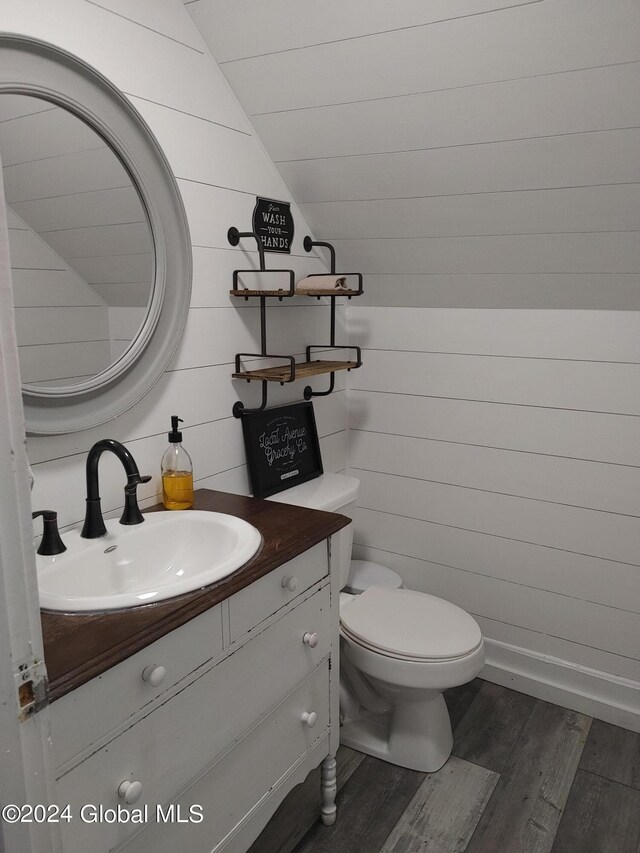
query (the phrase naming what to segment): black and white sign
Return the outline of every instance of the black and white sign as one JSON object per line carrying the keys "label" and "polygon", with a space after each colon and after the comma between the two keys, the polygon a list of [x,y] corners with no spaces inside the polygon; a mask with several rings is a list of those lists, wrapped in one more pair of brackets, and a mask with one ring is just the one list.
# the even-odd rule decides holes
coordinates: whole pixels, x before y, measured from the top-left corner
{"label": "black and white sign", "polygon": [[257,197],[256,204],[253,214],[253,230],[259,237],[266,252],[290,254],[294,231],[294,224],[289,203],[266,198]]}
{"label": "black and white sign", "polygon": [[302,402],[243,415],[242,423],[248,466],[254,497],[267,497],[319,476],[323,473],[322,463],[312,402]]}

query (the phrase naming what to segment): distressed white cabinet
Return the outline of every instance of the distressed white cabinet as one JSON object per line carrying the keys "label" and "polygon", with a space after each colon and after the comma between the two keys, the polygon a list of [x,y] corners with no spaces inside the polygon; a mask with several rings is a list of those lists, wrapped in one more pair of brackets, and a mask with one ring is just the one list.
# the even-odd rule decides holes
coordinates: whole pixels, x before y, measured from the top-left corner
{"label": "distressed white cabinet", "polygon": [[323,760],[323,817],[328,824],[335,819],[335,754],[338,743],[338,573],[331,570],[331,539],[320,543],[51,705],[58,804],[70,804],[71,821],[62,824],[64,853],[101,853],[116,849],[132,853],[172,853],[180,849],[195,853],[245,853],[286,794]]}

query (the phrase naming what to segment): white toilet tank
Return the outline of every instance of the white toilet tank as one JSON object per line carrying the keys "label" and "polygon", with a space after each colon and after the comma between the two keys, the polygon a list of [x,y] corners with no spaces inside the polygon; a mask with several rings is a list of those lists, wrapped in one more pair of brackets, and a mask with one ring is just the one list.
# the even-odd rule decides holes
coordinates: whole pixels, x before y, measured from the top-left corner
{"label": "white toilet tank", "polygon": [[[319,510],[339,513],[353,519],[360,482],[357,478],[339,474],[325,473],[319,477],[269,497],[268,500],[296,505]],[[351,559],[353,536],[353,522],[338,533],[339,543],[340,589],[344,588],[347,584]]]}
{"label": "white toilet tank", "polygon": [[352,560],[347,585],[347,592],[357,595],[374,586],[390,589],[405,588],[403,580],[400,575],[390,568],[367,560]]}

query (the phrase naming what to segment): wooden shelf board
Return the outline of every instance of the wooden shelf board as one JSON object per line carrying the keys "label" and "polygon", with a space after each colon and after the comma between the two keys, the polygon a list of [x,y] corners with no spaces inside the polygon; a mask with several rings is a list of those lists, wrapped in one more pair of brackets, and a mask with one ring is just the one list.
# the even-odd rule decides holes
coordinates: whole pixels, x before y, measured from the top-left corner
{"label": "wooden shelf board", "polygon": [[[296,363],[295,368],[295,380],[328,373],[334,373],[341,370],[348,370],[357,368],[357,363],[352,361],[328,361],[317,360],[313,361]],[[290,373],[290,367],[286,365],[231,374],[236,379],[284,382],[289,381]]]}
{"label": "wooden shelf board", "polygon": [[231,296],[242,298],[253,297],[289,297],[293,295],[288,289],[268,290],[257,290],[243,289],[241,290],[230,290],[229,292]]}
{"label": "wooden shelf board", "polygon": [[330,289],[324,288],[311,291],[297,291],[291,294],[289,290],[251,290],[247,289],[239,290],[230,290],[230,295],[237,298],[258,297],[280,297],[301,296],[319,297],[322,296],[350,296],[359,295],[359,291],[347,289]]}
{"label": "wooden shelf board", "polygon": [[359,295],[359,291],[350,289],[338,288],[320,288],[310,291],[296,291],[295,295],[300,296],[310,296],[314,297],[321,296],[348,296]]}

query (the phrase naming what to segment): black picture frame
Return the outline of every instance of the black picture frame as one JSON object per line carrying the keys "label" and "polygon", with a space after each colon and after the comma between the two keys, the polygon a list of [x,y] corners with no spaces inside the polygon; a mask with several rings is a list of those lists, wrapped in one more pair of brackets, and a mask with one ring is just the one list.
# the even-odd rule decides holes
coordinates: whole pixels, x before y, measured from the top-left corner
{"label": "black picture frame", "polygon": [[243,414],[241,419],[249,474],[254,497],[265,498],[322,475],[323,467],[312,401],[307,401],[268,409],[258,412]]}

